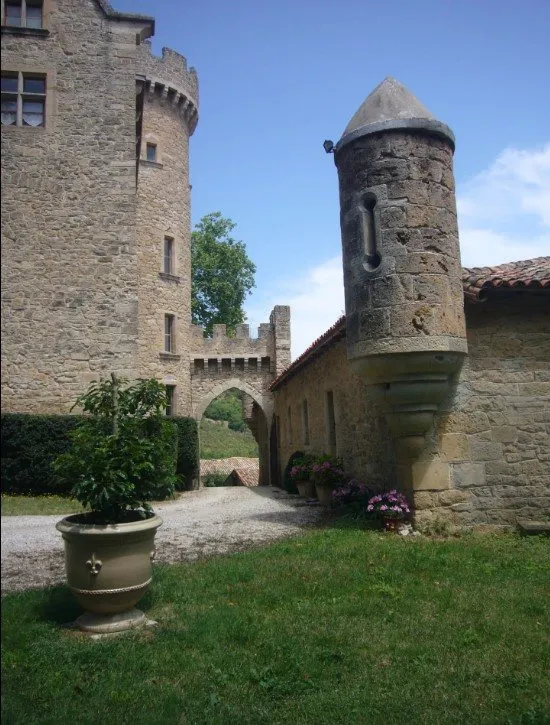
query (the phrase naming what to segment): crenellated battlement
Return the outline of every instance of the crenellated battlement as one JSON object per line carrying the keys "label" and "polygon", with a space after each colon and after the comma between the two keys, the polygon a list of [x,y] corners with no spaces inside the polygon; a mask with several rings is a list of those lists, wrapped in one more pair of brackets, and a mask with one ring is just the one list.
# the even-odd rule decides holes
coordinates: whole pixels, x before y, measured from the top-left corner
{"label": "crenellated battlement", "polygon": [[145,41],[138,47],[137,72],[145,77],[145,87],[149,96],[157,97],[161,103],[169,105],[178,110],[188,123],[190,135],[192,134],[198,122],[198,78],[195,68],[187,68],[187,60],[183,55],[169,48],[163,48],[161,57],[153,55],[150,41]]}
{"label": "crenellated battlement", "polygon": [[226,326],[222,324],[214,325],[212,338],[205,338],[202,326],[190,325],[190,355],[192,374],[217,374],[224,371],[228,372],[238,370],[252,372],[266,372],[273,376],[290,364],[290,308],[285,306],[276,306],[270,316],[270,322],[259,324],[257,338],[251,338],[249,324],[238,325],[235,336],[228,336]]}

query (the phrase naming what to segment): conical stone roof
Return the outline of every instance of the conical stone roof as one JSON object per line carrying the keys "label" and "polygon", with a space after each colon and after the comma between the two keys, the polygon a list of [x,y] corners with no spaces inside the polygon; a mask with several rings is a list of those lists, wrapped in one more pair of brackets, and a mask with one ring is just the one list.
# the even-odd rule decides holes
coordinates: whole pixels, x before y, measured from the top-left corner
{"label": "conical stone roof", "polygon": [[335,149],[337,151],[348,143],[362,136],[387,130],[402,129],[414,129],[423,130],[443,137],[449,141],[454,149],[454,136],[450,128],[436,119],[406,87],[393,78],[387,77],[370,94],[352,117]]}

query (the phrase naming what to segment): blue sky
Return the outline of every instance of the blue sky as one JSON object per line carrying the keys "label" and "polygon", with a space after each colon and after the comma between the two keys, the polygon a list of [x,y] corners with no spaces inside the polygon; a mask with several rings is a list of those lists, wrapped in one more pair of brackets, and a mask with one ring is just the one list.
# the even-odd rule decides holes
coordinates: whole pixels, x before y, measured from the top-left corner
{"label": "blue sky", "polygon": [[200,88],[199,124],[191,142],[192,222],[217,209],[238,223],[234,235],[246,243],[248,254],[257,266],[256,288],[245,304],[252,330],[267,319],[273,304],[291,304],[294,358],[341,315],[343,305],[337,176],[332,156],[324,154],[322,142],[327,138],[337,141],[347,123],[367,95],[388,75],[398,78],[435,116],[452,127],[457,139],[455,167],[463,265],[481,266],[550,253],[550,0],[395,0],[391,2],[299,0],[188,0],[112,0],[116,9],[153,15],[157,21],[152,50],[159,54],[163,45],[181,52],[198,71]]}

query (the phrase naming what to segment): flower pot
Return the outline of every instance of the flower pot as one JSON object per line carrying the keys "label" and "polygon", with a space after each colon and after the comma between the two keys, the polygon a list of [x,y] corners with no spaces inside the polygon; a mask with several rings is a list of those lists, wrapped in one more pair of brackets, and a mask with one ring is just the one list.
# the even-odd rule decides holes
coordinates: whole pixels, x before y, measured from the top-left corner
{"label": "flower pot", "polygon": [[107,525],[86,524],[86,515],[77,514],[66,517],[55,525],[64,538],[66,570],[68,585],[77,600],[87,612],[77,619],[78,626],[85,631],[96,632],[110,632],[123,630],[145,623],[145,615],[134,608],[149,586],[152,576],[152,563],[154,556],[154,537],[163,520],[157,515],[127,523]]}
{"label": "flower pot", "polygon": [[316,494],[315,491],[315,485],[310,479],[305,481],[296,481],[296,485],[299,491],[299,495],[303,498],[314,498]]}
{"label": "flower pot", "polygon": [[315,486],[317,497],[320,503],[325,506],[331,506],[332,502],[332,492],[335,486],[331,484],[322,484],[316,483]]}
{"label": "flower pot", "polygon": [[399,525],[401,524],[401,519],[397,518],[387,517],[383,517],[383,524],[385,531],[397,533],[399,529]]}

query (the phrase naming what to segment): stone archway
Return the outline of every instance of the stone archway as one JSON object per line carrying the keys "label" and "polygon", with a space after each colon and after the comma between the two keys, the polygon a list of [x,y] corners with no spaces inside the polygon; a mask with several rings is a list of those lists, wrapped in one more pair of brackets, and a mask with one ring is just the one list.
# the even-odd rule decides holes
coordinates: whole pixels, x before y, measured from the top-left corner
{"label": "stone archway", "polygon": [[270,422],[273,416],[273,401],[271,393],[267,392],[262,394],[259,390],[240,378],[234,377],[212,383],[206,390],[203,384],[200,399],[193,401],[193,416],[196,420],[200,431],[200,423],[204,413],[212,401],[225,392],[232,389],[237,389],[245,394],[244,411],[244,417],[258,445],[259,453],[259,464],[260,472],[259,485],[269,485],[271,477],[270,464]]}

